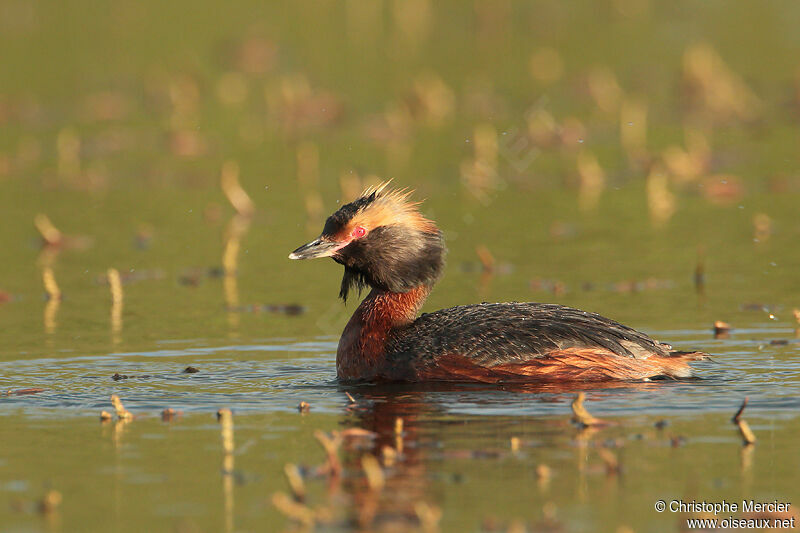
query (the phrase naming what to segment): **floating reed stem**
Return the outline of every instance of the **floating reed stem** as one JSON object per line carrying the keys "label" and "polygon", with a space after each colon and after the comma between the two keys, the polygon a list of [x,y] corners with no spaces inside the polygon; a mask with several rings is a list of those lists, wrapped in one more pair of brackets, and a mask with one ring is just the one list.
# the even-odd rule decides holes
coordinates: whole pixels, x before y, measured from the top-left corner
{"label": "floating reed stem", "polygon": [[494,273],[496,261],[494,257],[486,246],[481,244],[476,247],[476,253],[478,257],[481,264],[483,273]]}
{"label": "floating reed stem", "polygon": [[751,445],[756,442],[756,438],[754,434],[746,421],[742,419],[738,421],[737,425],[739,429],[744,442],[747,445]]}
{"label": "floating reed stem", "polygon": [[43,268],[43,284],[49,300],[53,300],[57,301],[61,300],[62,293],[55,279],[52,267],[47,266]]}
{"label": "floating reed stem", "polygon": [[224,163],[222,167],[221,176],[221,186],[223,191],[227,198],[239,215],[246,217],[251,217],[255,212],[255,205],[249,196],[240,185],[239,178],[239,166],[237,162],[231,160]]}
{"label": "floating reed stem", "polygon": [[500,188],[497,169],[498,161],[498,147],[497,132],[494,126],[490,124],[481,124],[475,127],[473,138],[474,156],[463,161],[461,165],[461,179],[467,190],[480,201],[485,204],[489,202],[489,194]]}
{"label": "floating reed stem", "polygon": [[753,220],[754,232],[754,242],[759,243],[767,241],[772,233],[772,221],[768,214],[762,213],[754,214]]}
{"label": "floating reed stem", "polygon": [[748,485],[750,481],[750,472],[752,468],[753,460],[753,454],[755,449],[755,445],[745,444],[740,450],[740,461],[741,469],[747,476],[745,479]]}
{"label": "floating reed stem", "polygon": [[423,501],[415,503],[414,510],[416,515],[420,523],[421,529],[426,532],[438,531],[438,525],[443,515],[441,508]]}
{"label": "floating reed stem", "polygon": [[358,197],[365,187],[362,179],[355,171],[351,170],[340,174],[339,183],[340,181],[341,197],[342,203],[347,203]]}
{"label": "floating reed stem", "polygon": [[676,209],[676,202],[675,197],[668,187],[669,179],[667,174],[661,165],[654,165],[647,177],[646,182],[647,201],[651,222],[656,226],[662,226],[672,217]]}
{"label": "floating reed stem", "polygon": [[122,305],[123,301],[123,294],[121,278],[119,271],[114,268],[109,268],[107,272],[107,276],[109,283],[112,299],[112,304],[117,305]]}
{"label": "floating reed stem", "polygon": [[583,404],[585,397],[585,393],[580,392],[572,402],[571,407],[574,415],[572,420],[580,425],[588,427],[589,426],[601,424],[601,420],[591,415],[585,408]]}
{"label": "floating reed stem", "polygon": [[234,450],[234,435],[233,416],[231,410],[226,408],[222,408],[217,411],[217,415],[221,428],[222,447],[225,454],[232,454]]}
{"label": "floating reed stem", "polygon": [[302,502],[305,498],[306,494],[306,490],[303,478],[298,467],[293,464],[286,464],[284,467],[284,473],[294,495],[295,501]]}
{"label": "floating reed stem", "polygon": [[[412,91],[408,98],[411,103],[410,107],[412,118],[418,122],[434,128],[440,127],[454,112],[456,101],[456,97],[454,92],[436,73],[428,72],[420,75],[414,81]],[[407,3],[410,7],[413,2]]]}
{"label": "floating reed stem", "polygon": [[683,57],[683,81],[688,99],[692,104],[695,112],[701,112],[705,118],[723,122],[733,119],[749,122],[760,117],[763,107],[763,103],[738,75],[732,71],[717,52],[709,44],[701,43],[687,48]]}
{"label": "floating reed stem", "polygon": [[238,265],[238,255],[240,248],[240,242],[238,237],[231,236],[227,240],[224,248],[222,261],[223,265],[223,269],[226,276],[235,276]]}
{"label": "floating reed stem", "polygon": [[620,465],[617,456],[612,452],[606,448],[598,448],[597,452],[600,457],[603,461],[605,465],[607,475],[613,475],[619,473],[620,469]]}
{"label": "floating reed stem", "polygon": [[235,466],[234,459],[234,433],[233,416],[231,410],[226,408],[222,408],[217,411],[217,417],[220,424],[220,428],[223,452],[223,485],[225,528],[226,533],[232,533],[234,530],[234,483],[233,474]]}
{"label": "floating reed stem", "polygon": [[235,275],[238,267],[238,257],[241,240],[250,228],[251,218],[236,214],[230,221],[226,229],[225,240],[225,244],[222,261],[224,270],[226,275]]}
{"label": "floating reed stem", "polygon": [[747,423],[742,417],[743,412],[747,405],[750,398],[745,397],[744,401],[732,419],[732,423],[736,425],[738,428],[742,437],[744,445],[747,446],[754,444],[756,442],[756,438],[754,434]]}
{"label": "floating reed stem", "polygon": [[55,279],[52,267],[44,266],[42,272],[43,282],[47,297],[47,302],[44,311],[43,319],[45,331],[48,335],[55,332],[57,323],[56,318],[60,304],[62,294]]}
{"label": "floating reed stem", "polygon": [[116,394],[112,394],[110,398],[113,406],[115,410],[117,417],[121,420],[128,420],[133,418],[133,415],[125,408],[120,399]]}
{"label": "floating reed stem", "polygon": [[172,408],[167,408],[161,411],[161,418],[163,422],[170,422],[181,414],[181,412],[176,410]]}
{"label": "floating reed stem", "polygon": [[238,269],[238,259],[241,246],[241,240],[249,229],[252,219],[237,212],[231,219],[227,227],[222,262],[224,274],[223,279],[223,288],[226,307],[228,311],[228,320],[232,333],[239,327],[239,314],[233,311],[239,307],[239,299],[237,275]]}
{"label": "floating reed stem", "polygon": [[338,450],[341,444],[342,440],[341,436],[330,437],[320,430],[316,430],[314,436],[318,441],[326,452],[327,460],[326,469],[328,473],[334,477],[338,477],[341,474],[342,468],[338,455]]}
{"label": "floating reed stem", "polygon": [[602,66],[594,69],[589,73],[587,81],[588,85],[589,93],[601,112],[610,115],[617,114],[619,107],[622,96],[622,91],[617,80],[616,76],[610,68]]}
{"label": "floating reed stem", "polygon": [[123,292],[121,279],[119,271],[113,268],[109,268],[107,272],[107,276],[110,288],[112,298],[111,315],[111,327],[115,342],[119,341],[117,336],[122,329]]}
{"label": "floating reed stem", "polygon": [[578,199],[580,209],[586,211],[594,210],[605,187],[605,183],[606,179],[605,174],[596,157],[590,152],[582,150],[578,153],[577,163],[578,173],[580,178]]}
{"label": "floating reed stem", "polygon": [[698,179],[708,171],[711,157],[710,146],[704,132],[686,125],[685,128],[686,150],[673,144],[662,151],[662,159],[676,183],[688,183]]}
{"label": "floating reed stem", "polygon": [[395,463],[397,458],[397,451],[390,446],[384,445],[381,450],[382,457],[384,466],[388,468],[392,467]]}
{"label": "floating reed stem", "polygon": [[313,510],[307,506],[294,500],[285,493],[279,492],[272,495],[272,503],[277,510],[289,518],[302,524],[309,528],[313,526],[315,522],[315,516]]}
{"label": "floating reed stem", "polygon": [[402,454],[404,446],[403,445],[403,427],[404,425],[403,420],[400,416],[395,419],[394,431],[395,435],[395,448],[398,454]]}
{"label": "floating reed stem", "polygon": [[361,460],[362,469],[364,470],[369,488],[374,492],[380,492],[383,488],[385,484],[385,477],[378,461],[372,454],[365,454]]}
{"label": "floating reed stem", "polygon": [[39,213],[34,217],[34,226],[40,234],[43,240],[46,245],[57,246],[63,242],[63,233],[55,227],[47,215]]}
{"label": "floating reed stem", "polygon": [[51,489],[47,491],[39,502],[38,511],[42,514],[46,515],[56,512],[62,501],[62,496],[60,492]]}
{"label": "floating reed stem", "polygon": [[535,471],[537,479],[537,484],[540,491],[544,491],[548,490],[551,478],[552,478],[552,471],[550,467],[545,464],[537,464]]}
{"label": "floating reed stem", "polygon": [[60,304],[60,300],[52,299],[46,303],[45,307],[43,320],[44,324],[45,332],[49,335],[54,333],[57,325],[56,318]]}
{"label": "floating reed stem", "polygon": [[730,333],[731,327],[728,323],[721,321],[715,321],[713,325],[714,339],[723,339],[728,338]]}

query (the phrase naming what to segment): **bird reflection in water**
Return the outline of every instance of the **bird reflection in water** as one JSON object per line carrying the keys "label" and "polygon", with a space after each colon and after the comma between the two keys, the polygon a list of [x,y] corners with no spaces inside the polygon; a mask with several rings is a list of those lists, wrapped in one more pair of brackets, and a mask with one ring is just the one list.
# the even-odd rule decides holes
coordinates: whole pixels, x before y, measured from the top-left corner
{"label": "bird reflection in water", "polygon": [[[586,443],[599,435],[598,430],[577,428],[570,422],[569,403],[577,392],[591,390],[593,398],[658,390],[659,384],[650,383],[550,384],[516,384],[502,387],[471,384],[389,384],[377,386],[341,387],[341,391],[354,398],[346,407],[341,429],[331,439],[340,439],[336,468],[330,468],[330,461],[314,472],[328,479],[328,505],[318,506],[312,501],[302,503],[306,513],[281,509],[298,521],[345,524],[378,530],[413,527],[426,531],[435,531],[442,516],[440,492],[436,487],[441,479],[432,463],[450,460],[490,460],[525,456],[526,442],[537,441],[537,456],[545,456],[548,449],[576,449],[574,469],[581,471],[586,469]],[[534,531],[556,531],[562,527],[555,516],[555,507],[546,501],[548,482],[537,484],[545,498],[540,501],[542,519],[532,527]],[[564,416],[556,416],[535,414],[535,406],[554,403],[564,405]],[[492,415],[454,413],[452,406],[469,405],[472,410],[492,410]],[[523,401],[530,415],[514,414],[514,407],[509,407],[509,394],[513,404]],[[446,482],[461,483],[465,478],[458,472],[448,475]],[[537,477],[550,473],[549,467],[533,469]]]}

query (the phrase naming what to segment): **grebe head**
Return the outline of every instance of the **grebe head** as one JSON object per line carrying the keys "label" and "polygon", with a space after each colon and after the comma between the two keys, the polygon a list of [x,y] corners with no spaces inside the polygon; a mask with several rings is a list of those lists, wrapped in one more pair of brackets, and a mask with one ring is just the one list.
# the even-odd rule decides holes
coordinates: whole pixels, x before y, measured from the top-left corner
{"label": "grebe head", "polygon": [[445,248],[441,232],[433,222],[423,217],[416,208],[420,203],[409,201],[410,191],[387,189],[388,182],[376,187],[368,188],[357,200],[343,206],[328,218],[319,238],[296,249],[289,255],[289,259],[302,259],[330,257],[345,267],[339,296],[346,301],[349,290],[354,287],[360,290],[365,286],[392,292],[406,292],[422,285],[429,286],[436,282],[443,268]]}

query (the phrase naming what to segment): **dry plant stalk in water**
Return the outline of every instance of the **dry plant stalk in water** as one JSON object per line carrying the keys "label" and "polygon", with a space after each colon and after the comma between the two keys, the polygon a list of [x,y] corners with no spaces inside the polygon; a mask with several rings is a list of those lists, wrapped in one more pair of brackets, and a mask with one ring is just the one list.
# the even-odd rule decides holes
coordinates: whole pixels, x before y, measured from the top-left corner
{"label": "dry plant stalk in water", "polygon": [[113,394],[111,396],[111,402],[114,408],[119,419],[124,420],[133,418],[133,415],[126,409],[117,395]]}
{"label": "dry plant stalk in water", "polygon": [[591,415],[585,408],[583,404],[585,397],[585,393],[580,392],[572,402],[571,407],[574,415],[572,420],[582,426],[586,427],[596,425],[602,425],[603,421]]}
{"label": "dry plant stalk in water", "polygon": [[221,173],[221,187],[227,198],[239,215],[246,217],[251,217],[255,212],[255,206],[251,199],[241,186],[239,180],[239,165],[234,161],[226,161],[223,165]]}
{"label": "dry plant stalk in water", "polygon": [[742,437],[744,445],[747,446],[753,445],[756,441],[756,437],[750,428],[748,423],[741,417],[745,408],[748,404],[749,398],[745,397],[744,401],[732,419],[732,423],[736,425],[738,428]]}

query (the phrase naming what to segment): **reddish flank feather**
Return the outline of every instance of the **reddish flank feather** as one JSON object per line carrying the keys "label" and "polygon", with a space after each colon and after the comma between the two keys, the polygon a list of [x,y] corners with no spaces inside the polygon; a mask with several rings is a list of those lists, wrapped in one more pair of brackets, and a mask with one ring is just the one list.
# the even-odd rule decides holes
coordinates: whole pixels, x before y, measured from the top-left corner
{"label": "reddish flank feather", "polygon": [[689,361],[705,358],[705,354],[695,352],[666,357],[656,356],[643,360],[621,358],[612,352],[591,348],[578,348],[551,352],[547,356],[522,363],[503,364],[492,367],[482,367],[474,364],[466,357],[459,355],[446,356],[439,359],[438,365],[420,374],[419,381],[473,381],[485,383],[561,382],[570,381],[595,382],[614,380],[635,381],[657,376],[690,377]]}

